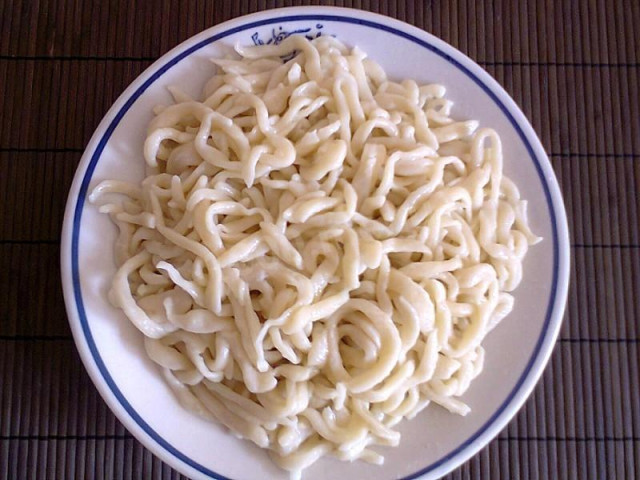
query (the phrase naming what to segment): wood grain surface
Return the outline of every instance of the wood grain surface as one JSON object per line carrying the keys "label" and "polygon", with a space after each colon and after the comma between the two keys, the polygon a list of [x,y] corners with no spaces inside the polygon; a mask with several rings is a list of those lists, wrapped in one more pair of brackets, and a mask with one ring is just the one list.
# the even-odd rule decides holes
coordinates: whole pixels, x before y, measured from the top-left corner
{"label": "wood grain surface", "polygon": [[[369,10],[395,17],[433,33],[480,63],[504,86],[528,116],[548,152],[561,185],[568,212],[572,246],[572,278],[568,306],[560,338],[545,374],[524,408],[496,440],[446,479],[640,479],[640,212],[640,2],[599,0],[481,1],[386,1],[323,2]],[[60,232],[68,189],[85,145],[104,114],[127,85],[161,54],[207,27],[250,12],[296,3],[257,0],[223,1],[19,1],[0,1],[0,361],[0,479],[169,479],[184,478],[149,453],[122,426],[106,407],[82,366],[70,334],[62,297],[59,268]]]}

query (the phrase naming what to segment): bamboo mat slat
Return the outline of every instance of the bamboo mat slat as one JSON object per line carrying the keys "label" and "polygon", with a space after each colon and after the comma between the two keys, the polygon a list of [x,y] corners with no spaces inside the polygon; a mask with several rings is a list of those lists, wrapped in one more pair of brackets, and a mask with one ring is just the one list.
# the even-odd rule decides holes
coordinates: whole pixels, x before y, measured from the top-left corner
{"label": "bamboo mat slat", "polygon": [[[640,69],[640,2],[619,0],[455,1],[354,0],[321,3],[369,10],[395,17],[424,29],[452,44],[485,67],[518,102],[541,138],[560,182],[568,213],[572,247],[572,280],[564,324],[549,366],[528,402],[503,432],[481,452],[445,478],[452,480],[508,478],[528,479],[640,479]],[[73,344],[63,304],[59,270],[60,232],[67,192],[83,150],[102,117],[121,92],[155,59],[182,41],[208,27],[243,14],[296,2],[253,0],[203,2],[178,0],[135,2],[10,1],[0,1],[0,253],[0,479],[184,479],[142,447],[113,416],[86,374]]]}

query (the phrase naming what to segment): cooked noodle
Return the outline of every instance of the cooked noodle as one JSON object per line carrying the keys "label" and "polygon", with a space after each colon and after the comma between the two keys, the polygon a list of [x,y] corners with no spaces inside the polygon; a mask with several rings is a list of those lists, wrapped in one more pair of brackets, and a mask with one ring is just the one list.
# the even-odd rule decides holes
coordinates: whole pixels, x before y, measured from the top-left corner
{"label": "cooked noodle", "polygon": [[[380,465],[384,458],[369,447],[399,445],[400,434],[392,428],[404,418],[412,418],[432,402],[463,416],[470,410],[459,398],[483,368],[483,337],[513,309],[512,291],[521,281],[523,256],[537,239],[528,228],[526,205],[514,184],[504,176],[501,143],[496,131],[478,128],[477,121],[456,121],[450,117],[452,106],[442,86],[388,81],[384,71],[357,48],[350,50],[333,38],[321,37],[311,42],[294,35],[277,46],[235,47],[242,59],[215,60],[219,71],[207,85],[201,103],[172,88],[176,104],[158,109],[143,147],[148,176],[138,185],[108,179],[97,186],[89,199],[94,203],[107,193],[124,194],[124,202],[102,204],[120,230],[115,248],[118,267],[109,298],[145,336],[146,353],[160,366],[169,385],[187,408],[227,426],[233,433],[269,450],[274,461],[295,476],[326,453],[344,460],[362,459]],[[280,58],[295,49],[300,53],[285,63]]]}

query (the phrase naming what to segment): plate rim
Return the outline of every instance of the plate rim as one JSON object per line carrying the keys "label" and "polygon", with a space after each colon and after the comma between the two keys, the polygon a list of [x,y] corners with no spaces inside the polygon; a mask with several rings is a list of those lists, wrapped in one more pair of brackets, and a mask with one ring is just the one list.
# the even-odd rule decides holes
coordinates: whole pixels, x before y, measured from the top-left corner
{"label": "plate rim", "polygon": [[61,276],[68,319],[80,357],[95,386],[111,410],[131,433],[147,448],[167,464],[188,475],[226,480],[230,479],[200,464],[173,446],[153,429],[130,404],[114,382],[101,358],[91,334],[83,304],[78,263],[79,232],[89,184],[103,150],[120,121],[142,93],[167,71],[182,60],[207,45],[235,33],[267,25],[295,21],[332,21],[361,25],[382,30],[413,42],[439,55],[474,81],[491,99],[508,119],[524,144],[534,164],[544,190],[547,206],[551,215],[553,250],[553,285],[542,329],[533,352],[517,382],[505,399],[485,423],[472,435],[439,459],[402,479],[436,478],[449,472],[473,456],[499,433],[523,405],[541,376],[553,350],[562,321],[567,297],[569,277],[569,234],[565,208],[554,171],[541,143],[529,121],[516,103],[498,82],[475,62],[451,45],[423,30],[396,19],[367,11],[338,7],[305,6],[271,9],[235,18],[211,27],[177,45],[147,68],[125,89],[98,125],[84,152],[76,171],[66,204],[61,240]]}

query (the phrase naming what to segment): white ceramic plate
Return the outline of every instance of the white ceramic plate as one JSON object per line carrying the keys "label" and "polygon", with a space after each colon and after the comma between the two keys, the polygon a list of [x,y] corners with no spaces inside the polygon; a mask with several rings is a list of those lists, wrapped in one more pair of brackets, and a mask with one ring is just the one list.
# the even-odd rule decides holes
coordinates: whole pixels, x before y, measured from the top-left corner
{"label": "white ceramic plate", "polygon": [[447,87],[447,97],[455,101],[454,118],[475,119],[498,130],[504,144],[505,169],[529,201],[532,229],[545,240],[530,250],[524,264],[524,280],[516,292],[515,311],[486,339],[486,367],[463,398],[473,410],[465,419],[433,406],[412,421],[401,423],[401,447],[377,449],[387,457],[384,466],[378,467],[359,462],[351,464],[325,458],[306,471],[303,479],[338,478],[362,479],[437,478],[461,464],[497,435],[523,403],[540,376],[552,350],[562,318],[568,285],[569,247],[565,213],[558,185],[549,161],[529,122],[505,91],[478,65],[444,42],[423,31],[393,19],[360,11],[328,7],[304,7],[266,11],[229,21],[205,31],[173,49],[148,68],[120,97],[96,130],[79,165],[69,196],[64,223],[62,249],[62,278],[69,319],[81,358],[103,398],[129,431],[161,459],[192,478],[277,479],[288,477],[271,463],[266,454],[248,442],[238,440],[219,426],[202,420],[181,408],[154,366],[144,353],[141,334],[107,300],[107,293],[115,268],[112,251],[116,232],[108,217],[86,202],[89,190],[104,178],[141,179],[143,174],[142,148],[147,124],[151,120],[153,105],[171,102],[166,87],[173,84],[198,97],[204,84],[214,70],[209,58],[223,55],[234,43],[277,42],[291,34],[334,35],[348,45],[358,45],[378,61],[392,78],[441,83]]}

